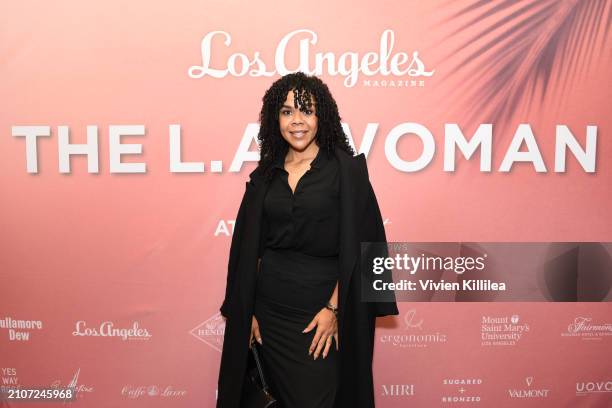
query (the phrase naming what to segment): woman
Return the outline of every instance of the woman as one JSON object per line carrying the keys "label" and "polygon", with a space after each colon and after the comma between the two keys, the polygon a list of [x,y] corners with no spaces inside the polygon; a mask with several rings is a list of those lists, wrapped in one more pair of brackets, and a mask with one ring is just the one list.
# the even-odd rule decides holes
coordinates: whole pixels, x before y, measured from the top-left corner
{"label": "woman", "polygon": [[272,392],[284,408],[374,407],[371,365],[375,317],[398,313],[394,298],[382,303],[361,302],[360,297],[361,280],[358,262],[361,242],[386,242],[385,233],[378,205],[368,177],[364,154],[355,156],[342,129],[337,106],[326,85],[319,78],[298,72],[284,76],[273,84],[264,96],[260,119],[260,163],[251,174],[236,220],[230,251],[226,293],[220,312],[227,318],[219,379],[218,407],[238,407],[248,348],[253,339],[259,343],[264,366]]}

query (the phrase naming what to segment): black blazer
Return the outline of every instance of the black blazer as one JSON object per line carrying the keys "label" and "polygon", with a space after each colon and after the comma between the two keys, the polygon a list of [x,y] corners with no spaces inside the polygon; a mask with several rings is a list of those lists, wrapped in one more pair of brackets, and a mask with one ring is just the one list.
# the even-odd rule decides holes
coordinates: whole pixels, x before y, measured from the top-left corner
{"label": "black blazer", "polygon": [[[386,242],[384,227],[379,207],[368,175],[365,154],[353,156],[337,147],[335,153],[340,165],[340,228],[338,316],[339,329],[339,349],[338,356],[339,386],[336,399],[336,407],[374,407],[373,381],[371,369],[374,340],[375,317],[399,314],[394,296],[389,302],[361,302],[361,280],[359,262],[361,242]],[[226,292],[220,311],[227,318],[226,323],[218,384],[218,395],[217,408],[238,408],[248,354],[248,345],[255,295],[255,285],[262,230],[263,200],[269,184],[258,166],[251,174],[236,219],[230,248]],[[383,250],[378,256],[385,256],[387,251]]]}

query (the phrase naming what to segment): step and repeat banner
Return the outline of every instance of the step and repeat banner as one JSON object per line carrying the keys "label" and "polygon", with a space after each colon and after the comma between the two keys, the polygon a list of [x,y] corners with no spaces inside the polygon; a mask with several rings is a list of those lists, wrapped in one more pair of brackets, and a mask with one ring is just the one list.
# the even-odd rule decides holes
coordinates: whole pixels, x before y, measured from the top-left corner
{"label": "step and repeat banner", "polygon": [[[214,407],[225,322],[218,312],[224,293],[230,242],[244,184],[257,162],[258,117],[264,92],[279,77],[298,70],[319,76],[329,87],[338,105],[344,129],[356,151],[365,154],[390,243],[479,243],[475,253],[491,251],[487,243],[496,243],[498,267],[516,260],[516,268],[500,268],[509,280],[534,283],[519,299],[460,295],[459,276],[430,275],[423,296],[399,297],[400,315],[378,319],[375,337],[374,388],[378,407],[571,407],[612,407],[612,328],[610,244],[612,240],[611,43],[612,0],[360,2],[183,1],[176,2],[112,1],[27,1],[0,6],[0,384],[2,390],[73,387],[77,397],[66,403],[48,401],[46,406],[121,407]],[[526,252],[507,252],[502,243],[532,243],[544,255],[533,269],[518,261]],[[562,286],[550,285],[555,266],[564,265]],[[1,407],[41,406],[34,403],[4,399]]]}

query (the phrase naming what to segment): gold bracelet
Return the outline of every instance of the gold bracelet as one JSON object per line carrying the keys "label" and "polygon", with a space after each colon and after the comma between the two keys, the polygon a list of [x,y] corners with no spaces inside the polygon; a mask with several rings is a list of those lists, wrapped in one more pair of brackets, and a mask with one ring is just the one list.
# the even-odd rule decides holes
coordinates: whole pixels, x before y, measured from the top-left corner
{"label": "gold bracelet", "polygon": [[329,302],[325,305],[325,308],[333,312],[336,317],[337,317],[338,310],[337,306],[334,305]]}

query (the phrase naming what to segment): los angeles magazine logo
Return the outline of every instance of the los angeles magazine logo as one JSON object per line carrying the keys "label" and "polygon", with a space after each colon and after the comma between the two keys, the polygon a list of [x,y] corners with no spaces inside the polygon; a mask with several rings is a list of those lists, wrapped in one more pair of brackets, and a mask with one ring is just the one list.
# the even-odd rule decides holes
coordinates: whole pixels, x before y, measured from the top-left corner
{"label": "los angeles magazine logo", "polygon": [[149,340],[152,336],[147,329],[140,327],[138,320],[132,323],[131,327],[127,328],[118,327],[113,321],[105,321],[101,323],[96,327],[89,327],[86,321],[81,320],[76,322],[76,327],[72,334],[78,337],[108,337],[119,338],[124,341],[129,340]]}
{"label": "los angeles magazine logo", "polygon": [[[366,52],[363,56],[350,50],[338,55],[332,51],[312,53],[311,47],[318,43],[318,36],[314,31],[307,29],[299,29],[287,33],[276,45],[273,64],[262,59],[261,51],[254,51],[251,56],[239,52],[233,53],[223,62],[213,54],[213,40],[216,45],[222,40],[225,47],[230,47],[232,40],[231,34],[224,31],[211,31],[204,36],[200,43],[201,61],[199,65],[192,65],[188,70],[189,77],[197,79],[207,76],[215,78],[223,78],[227,76],[242,77],[247,75],[251,77],[271,77],[276,74],[283,75],[298,71],[316,75],[343,76],[345,87],[354,87],[359,80],[360,74],[367,77],[382,76],[385,80],[364,79],[362,85],[368,87],[425,87],[424,78],[431,77],[436,70],[428,71],[417,50],[410,53],[404,51],[394,52],[395,34],[391,29],[384,30],[380,36],[378,50]],[[297,47],[299,57],[297,65],[289,66],[286,56],[291,47]],[[268,70],[268,65],[274,65],[274,70]]]}

